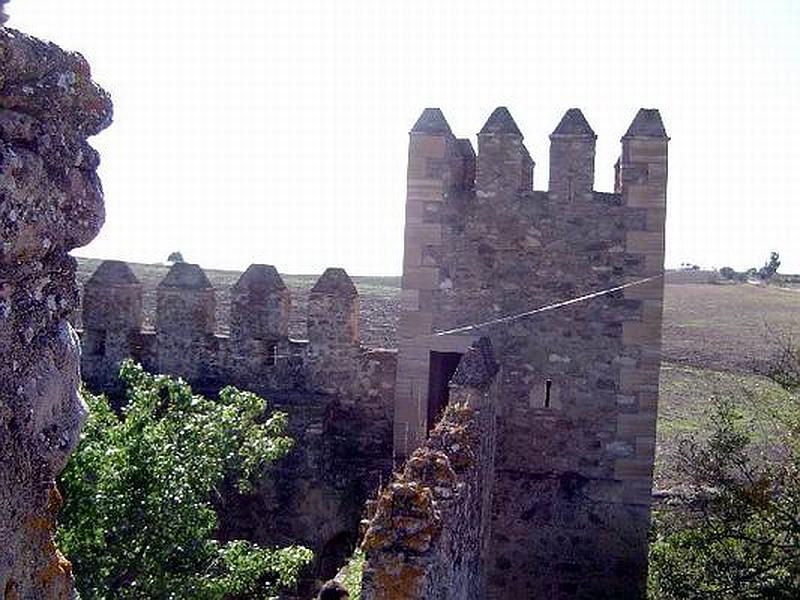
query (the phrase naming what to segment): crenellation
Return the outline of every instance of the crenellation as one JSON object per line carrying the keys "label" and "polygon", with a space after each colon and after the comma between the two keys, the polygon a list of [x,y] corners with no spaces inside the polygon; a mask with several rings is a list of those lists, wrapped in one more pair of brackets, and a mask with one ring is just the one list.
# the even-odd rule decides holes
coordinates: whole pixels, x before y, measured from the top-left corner
{"label": "crenellation", "polygon": [[121,261],[107,260],[101,264],[86,283],[83,292],[82,374],[87,383],[92,386],[101,386],[106,382],[115,382],[121,361],[138,354],[135,339],[142,327],[143,319],[142,299],[143,287],[127,264]]}
{"label": "crenellation", "polygon": [[235,340],[251,339],[255,340],[276,341],[288,337],[289,319],[291,307],[291,294],[274,266],[253,264],[244,272],[232,290],[230,322],[230,337]]}
{"label": "crenellation", "polygon": [[[396,352],[362,348],[359,336],[359,297],[353,282],[343,269],[328,269],[310,291],[306,317],[309,340],[296,340],[289,337],[291,294],[274,266],[250,265],[231,290],[230,334],[217,334],[215,290],[199,265],[176,263],[157,287],[157,309],[155,331],[143,329],[142,304],[142,286],[126,263],[105,260],[85,284],[82,338],[84,342],[83,367],[85,378],[92,389],[119,393],[116,374],[122,359],[131,357],[142,363],[148,370],[179,375],[201,390],[213,390],[218,384],[231,383],[249,389],[302,390],[343,394],[344,401],[367,396],[365,390],[394,370]],[[372,367],[377,358],[378,363],[390,362],[379,376]],[[393,399],[381,396],[380,405],[391,405]]]}
{"label": "crenellation", "polygon": [[216,301],[214,289],[205,273],[199,265],[179,262],[173,265],[165,277],[159,284],[157,290],[156,328],[159,333],[183,336],[198,336],[214,334],[216,329],[215,314]]}
{"label": "crenellation", "polygon": [[523,142],[524,138],[513,118],[506,107],[498,107],[492,113],[478,135],[478,147],[476,185],[478,198],[510,191],[517,192],[532,191],[534,162]]}
{"label": "crenellation", "polygon": [[157,368],[159,372],[180,376],[202,388],[219,379],[220,371],[216,358],[221,346],[220,341],[215,335],[216,324],[215,317],[216,300],[215,291],[202,268],[195,264],[178,262],[173,265],[157,289],[156,327],[157,343]]}
{"label": "crenellation", "polygon": [[579,108],[572,108],[567,111],[550,137],[550,167],[549,194],[553,199],[568,202],[579,200],[593,201],[596,135]]}
{"label": "crenellation", "polygon": [[91,329],[114,330],[138,330],[142,328],[143,316],[142,301],[143,287],[130,268],[124,261],[107,260],[102,262],[84,286],[83,297],[83,319],[84,327]]}
{"label": "crenellation", "polygon": [[307,328],[309,342],[306,356],[310,388],[320,391],[346,396],[352,392],[354,369],[360,348],[359,335],[359,297],[353,282],[344,270],[339,268],[329,268],[321,276],[311,290],[308,301]]}

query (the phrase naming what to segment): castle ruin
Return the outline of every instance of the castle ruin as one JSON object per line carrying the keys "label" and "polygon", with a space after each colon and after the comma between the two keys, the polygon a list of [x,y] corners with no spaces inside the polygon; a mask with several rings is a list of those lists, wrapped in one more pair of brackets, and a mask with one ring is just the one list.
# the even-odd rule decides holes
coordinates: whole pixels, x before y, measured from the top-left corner
{"label": "castle ruin", "polygon": [[[118,362],[131,356],[151,370],[181,376],[203,392],[231,384],[258,392],[288,413],[298,449],[253,496],[228,498],[222,519],[229,533],[265,542],[289,539],[310,545],[317,553],[319,576],[330,576],[356,539],[364,502],[406,457],[406,465],[370,509],[364,598],[594,598],[640,598],[645,584],[660,360],[668,138],[657,110],[640,109],[622,140],[613,193],[594,191],[595,134],[579,109],[569,109],[550,137],[549,191],[532,190],[534,162],[508,109],[496,108],[478,135],[477,154],[468,140],[456,138],[440,110],[426,108],[410,132],[401,310],[397,349],[366,348],[359,339],[359,293],[343,269],[328,269],[310,290],[306,316],[307,340],[289,338],[290,293],[274,267],[253,264],[233,287],[229,334],[221,335],[215,320],[215,291],[200,266],[176,262],[158,288],[155,330],[142,328],[142,286],[125,263],[105,261],[84,287],[82,374],[93,389],[113,390]],[[426,543],[390,528],[417,521],[391,516],[417,501],[436,519],[436,526],[420,525],[430,539]],[[449,441],[468,430],[473,462],[463,462]],[[613,291],[521,318],[517,315],[603,290]],[[397,570],[410,573],[406,587],[384,587]],[[474,567],[469,573],[443,570],[441,565],[464,560]],[[437,491],[437,473],[449,481],[450,492]],[[452,499],[466,493],[462,507]]]}

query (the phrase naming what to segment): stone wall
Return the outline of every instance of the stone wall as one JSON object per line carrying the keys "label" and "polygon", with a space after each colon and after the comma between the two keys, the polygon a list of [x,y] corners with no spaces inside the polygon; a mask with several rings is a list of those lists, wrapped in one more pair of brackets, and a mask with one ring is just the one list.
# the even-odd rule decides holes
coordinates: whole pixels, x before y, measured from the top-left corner
{"label": "stone wall", "polygon": [[53,535],[61,499],[54,482],[76,444],[87,410],[79,395],[79,339],[66,320],[79,302],[74,261],[67,252],[86,244],[96,236],[104,220],[103,194],[96,170],[100,158],[85,140],[108,126],[112,115],[111,99],[91,79],[89,66],[81,56],[3,26],[5,15],[0,13],[0,458],[0,592],[6,600],[18,598],[70,598],[74,595],[70,563],[56,550]]}
{"label": "stone wall", "polygon": [[[476,177],[469,179],[476,156],[466,141],[456,139],[439,109],[426,109],[410,133],[405,241],[393,447],[398,455],[407,456],[423,442],[429,423],[434,353],[463,353],[478,334],[490,337],[504,372],[499,382],[497,475],[495,486],[488,598],[506,598],[511,592],[527,597],[570,598],[640,598],[645,580],[661,338],[667,139],[657,110],[640,110],[623,140],[614,193],[593,191],[595,134],[579,109],[569,109],[551,136],[550,191],[532,190],[532,164],[520,131],[506,108],[495,110],[478,136]],[[518,320],[504,318],[582,295],[650,278],[649,282]],[[494,324],[463,328],[500,319]]]}
{"label": "stone wall", "polygon": [[361,598],[365,600],[421,599],[432,600],[465,600],[486,598],[485,560],[490,536],[492,493],[494,476],[496,388],[493,384],[497,370],[488,340],[484,337],[463,358],[450,384],[450,403],[425,443],[408,458],[402,471],[379,495],[363,541],[366,558],[363,574]]}

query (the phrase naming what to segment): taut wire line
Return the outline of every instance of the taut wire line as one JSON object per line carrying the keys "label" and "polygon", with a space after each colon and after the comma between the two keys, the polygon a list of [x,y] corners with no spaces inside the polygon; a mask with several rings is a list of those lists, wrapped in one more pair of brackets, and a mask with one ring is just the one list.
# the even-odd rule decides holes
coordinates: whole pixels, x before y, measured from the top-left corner
{"label": "taut wire line", "polygon": [[657,275],[609,288],[597,291],[577,297],[540,307],[524,312],[497,318],[487,321],[459,327],[447,330],[434,332],[432,336],[441,336],[462,333],[478,329],[497,324],[509,322],[540,313],[551,311],[598,297],[628,288],[646,283],[664,276],[662,274]]}

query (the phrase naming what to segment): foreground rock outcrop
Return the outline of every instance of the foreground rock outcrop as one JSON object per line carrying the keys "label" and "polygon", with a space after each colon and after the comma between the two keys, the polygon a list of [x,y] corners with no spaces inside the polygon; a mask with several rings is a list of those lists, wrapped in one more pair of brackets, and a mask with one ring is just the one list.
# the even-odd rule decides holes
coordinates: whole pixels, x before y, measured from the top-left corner
{"label": "foreground rock outcrop", "polygon": [[[54,481],[77,442],[87,409],[78,395],[80,350],[77,336],[66,320],[78,303],[74,261],[67,252],[86,244],[96,236],[104,220],[103,193],[96,171],[99,156],[85,140],[106,128],[112,119],[112,106],[108,95],[91,80],[89,65],[81,56],[0,25],[0,455],[0,592],[5,600],[67,598],[74,596],[70,563],[58,553],[53,541],[54,519],[61,502]],[[6,21],[0,0],[0,24]]]}

